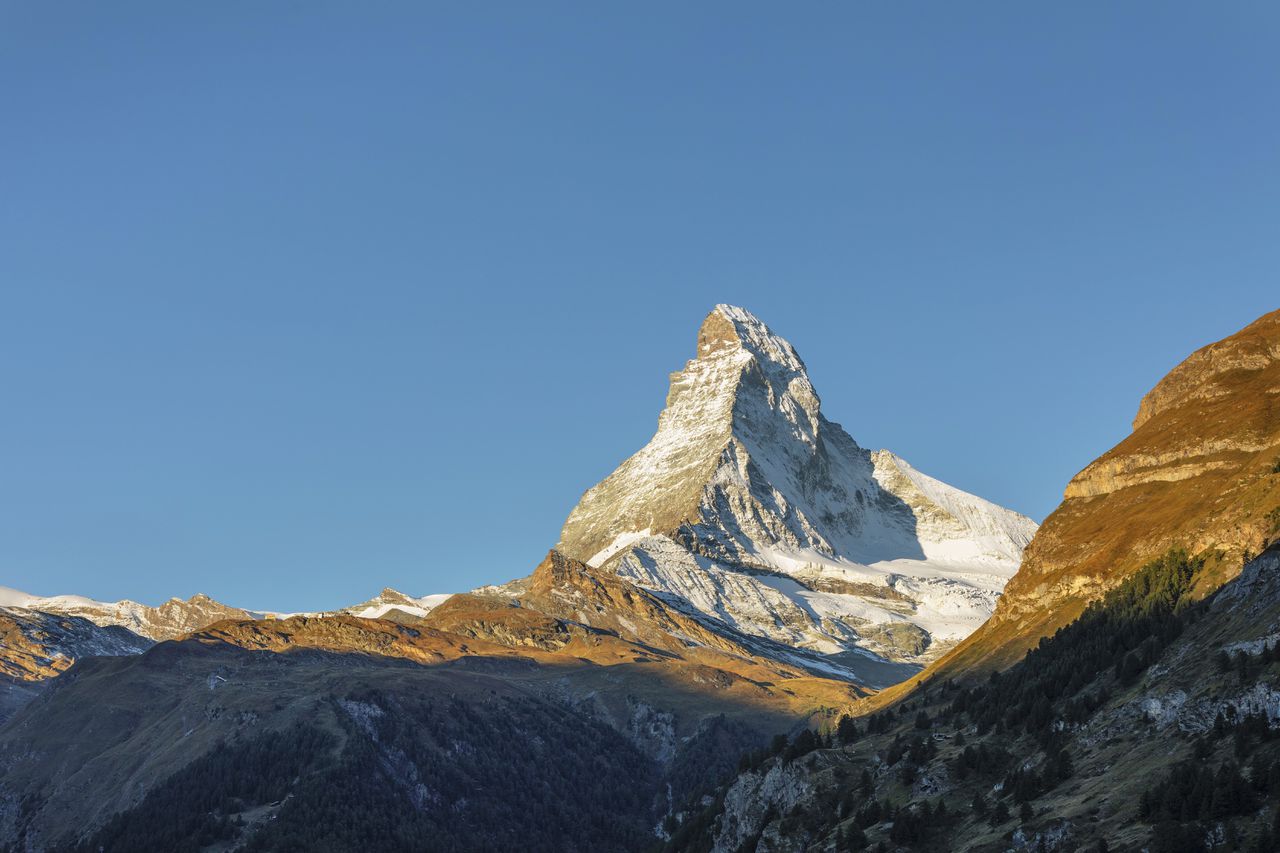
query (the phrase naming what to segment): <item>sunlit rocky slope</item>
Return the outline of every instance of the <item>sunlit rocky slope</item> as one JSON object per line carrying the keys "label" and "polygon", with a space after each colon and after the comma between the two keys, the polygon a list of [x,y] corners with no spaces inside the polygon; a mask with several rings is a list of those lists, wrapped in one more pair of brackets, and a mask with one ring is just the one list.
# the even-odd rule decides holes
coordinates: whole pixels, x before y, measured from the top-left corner
{"label": "sunlit rocky slope", "polygon": [[1142,400],[1130,435],[1075,476],[1067,486],[1062,504],[1045,521],[1026,552],[1022,568],[1011,580],[991,620],[950,656],[943,667],[947,672],[1009,664],[1040,638],[1077,617],[1087,603],[1115,586],[1147,561],[1176,546],[1209,556],[1199,591],[1203,594],[1236,574],[1245,557],[1258,554],[1280,525],[1280,479],[1275,475],[1280,455],[1280,310],[1265,315],[1236,334],[1198,350],[1170,372]]}

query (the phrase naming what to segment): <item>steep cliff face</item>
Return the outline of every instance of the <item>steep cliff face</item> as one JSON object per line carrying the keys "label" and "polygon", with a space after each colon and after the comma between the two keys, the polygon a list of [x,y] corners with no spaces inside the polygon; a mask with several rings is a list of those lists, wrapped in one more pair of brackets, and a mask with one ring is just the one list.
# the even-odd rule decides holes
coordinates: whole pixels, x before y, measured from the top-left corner
{"label": "steep cliff face", "polygon": [[1174,369],[1143,398],[1130,436],[1071,479],[1060,507],[1046,519],[1026,551],[1022,568],[1010,581],[990,621],[943,662],[943,669],[1008,664],[1040,638],[1076,617],[1086,605],[1148,561],[1174,547],[1211,554],[1203,592],[1232,578],[1246,557],[1257,554],[1280,533],[1280,333],[1279,311],[1267,314],[1238,333],[1197,351]]}
{"label": "steep cliff face", "polygon": [[1036,528],[1029,519],[926,476],[889,451],[867,451],[821,412],[819,398],[795,349],[746,310],[721,304],[707,316],[698,334],[696,357],[673,376],[655,437],[600,484],[587,491],[566,520],[557,549],[572,558],[613,571],[738,631],[834,655],[859,649],[896,660],[928,661],[976,628],[988,615]]}

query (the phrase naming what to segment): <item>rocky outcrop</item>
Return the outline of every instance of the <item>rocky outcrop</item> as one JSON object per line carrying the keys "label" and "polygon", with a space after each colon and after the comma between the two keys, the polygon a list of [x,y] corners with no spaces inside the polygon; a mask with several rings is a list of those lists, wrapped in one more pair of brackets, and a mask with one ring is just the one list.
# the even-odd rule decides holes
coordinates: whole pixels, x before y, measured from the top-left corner
{"label": "rocky outcrop", "polygon": [[388,620],[373,620],[341,615],[297,616],[280,619],[220,622],[182,638],[199,644],[213,646],[224,644],[248,650],[280,653],[312,650],[345,654],[360,654],[433,665],[471,655],[502,657],[514,656],[512,650],[500,644],[474,638],[468,638],[425,626],[409,626]]}
{"label": "rocky outcrop", "polygon": [[[1280,336],[1276,335],[1280,322],[1280,311],[1269,313],[1230,338],[1201,348],[1174,369],[1143,397],[1132,425],[1135,431],[1157,416],[1196,401],[1215,400],[1233,395],[1236,391],[1233,374],[1249,374],[1272,369],[1280,359]],[[1280,388],[1272,388],[1271,393],[1280,393]]]}
{"label": "rocky outcrop", "polygon": [[[760,770],[741,774],[725,793],[724,804],[715,835],[714,853],[732,853],[744,848],[745,843],[765,832],[771,822],[788,813],[799,804],[810,801],[814,794],[810,771],[804,762],[776,762]],[[797,842],[793,839],[784,849],[790,849]],[[780,839],[775,839],[775,850]]]}
{"label": "rocky outcrop", "polygon": [[683,653],[692,648],[703,648],[746,658],[753,653],[732,637],[716,631],[642,587],[612,573],[594,568],[552,550],[527,578],[483,593],[455,596],[431,612],[423,624],[454,632],[469,633],[501,643],[561,649],[574,638],[611,637],[668,652]]}
{"label": "rocky outcrop", "polygon": [[171,639],[200,629],[221,620],[251,618],[258,615],[242,609],[225,605],[203,594],[197,594],[185,600],[174,598],[156,607],[140,606],[129,613],[128,618],[133,623],[135,631],[156,640]]}

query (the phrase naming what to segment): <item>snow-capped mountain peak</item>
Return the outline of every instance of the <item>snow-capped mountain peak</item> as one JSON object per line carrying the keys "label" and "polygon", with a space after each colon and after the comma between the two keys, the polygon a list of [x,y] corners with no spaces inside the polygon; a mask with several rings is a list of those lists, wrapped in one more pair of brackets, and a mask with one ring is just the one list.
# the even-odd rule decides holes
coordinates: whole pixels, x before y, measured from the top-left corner
{"label": "snow-capped mountain peak", "polygon": [[[653,439],[602,482],[586,492],[565,523],[558,548],[576,560],[611,566],[656,589],[682,598],[709,618],[733,621],[738,628],[834,651],[856,645],[879,648],[882,642],[866,639],[887,624],[907,623],[927,635],[907,645],[929,647],[930,656],[974,630],[988,614],[1036,527],[1032,520],[924,475],[891,452],[864,450],[837,424],[824,418],[818,395],[795,348],[745,309],[720,304],[706,317],[698,333],[695,357],[671,377],[670,390]],[[699,575],[671,546],[702,560]],[[780,592],[803,618],[781,615]],[[719,587],[737,591],[708,598],[706,582]],[[796,635],[777,636],[779,624],[793,623]],[[743,583],[774,587],[743,594]],[[748,599],[759,614],[737,612]],[[760,572],[792,578],[783,584]]]}
{"label": "snow-capped mountain peak", "polygon": [[104,602],[77,595],[39,596],[0,586],[0,607],[22,608],[49,614],[80,617],[99,626],[119,626],[152,640],[168,640],[196,630],[223,619],[252,619],[263,615],[222,604],[200,592],[186,600],[175,597],[155,607],[128,600]]}

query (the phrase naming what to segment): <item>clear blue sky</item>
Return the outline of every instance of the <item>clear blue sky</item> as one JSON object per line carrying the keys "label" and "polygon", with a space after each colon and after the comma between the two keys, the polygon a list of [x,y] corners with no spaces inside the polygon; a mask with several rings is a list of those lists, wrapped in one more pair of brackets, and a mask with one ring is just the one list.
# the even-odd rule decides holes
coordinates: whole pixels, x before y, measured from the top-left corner
{"label": "clear blue sky", "polygon": [[160,3],[6,3],[0,12],[0,586],[155,602],[200,591],[241,606],[286,609],[339,607],[391,585],[421,595],[524,575],[551,545],[576,498],[652,434],[670,372],[689,358],[700,318],[718,301],[744,305],[793,341],[807,362],[828,414],[865,446],[892,448],[931,475],[1041,518],[1076,471],[1125,435],[1141,394],[1187,353],[1280,306],[1280,20],[1275,3],[724,3]]}

